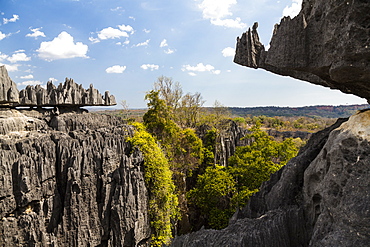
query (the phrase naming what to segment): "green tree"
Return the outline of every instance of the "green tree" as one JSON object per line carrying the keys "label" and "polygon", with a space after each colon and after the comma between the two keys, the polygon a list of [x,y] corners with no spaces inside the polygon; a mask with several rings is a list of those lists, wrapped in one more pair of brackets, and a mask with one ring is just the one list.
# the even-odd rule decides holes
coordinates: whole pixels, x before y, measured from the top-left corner
{"label": "green tree", "polygon": [[292,140],[293,139],[287,139],[281,142],[277,142],[265,132],[260,129],[260,125],[258,124],[250,129],[251,133],[244,137],[250,141],[249,145],[241,147],[237,147],[234,155],[229,158],[229,165],[228,170],[234,178],[236,182],[237,193],[234,198],[233,201],[236,205],[241,206],[245,205],[251,195],[257,191],[263,182],[268,180],[273,172],[274,173],[287,163],[292,158],[297,155],[298,149]]}
{"label": "green tree", "polygon": [[172,237],[171,225],[171,221],[178,219],[178,198],[175,192],[175,186],[172,179],[172,172],[168,161],[161,149],[158,145],[153,137],[147,132],[142,124],[138,123],[132,123],[136,128],[134,136],[128,140],[136,147],[143,152],[144,157],[145,175],[145,182],[148,188],[149,196],[149,212],[150,222],[152,230],[151,241],[151,246],[161,246],[164,244],[169,244]]}
{"label": "green tree", "polygon": [[188,192],[188,197],[191,202],[200,208],[201,212],[205,215],[208,220],[208,223],[211,228],[218,229],[226,227],[228,219],[230,218],[234,211],[234,210],[231,206],[230,201],[235,190],[235,183],[233,177],[227,172],[225,167],[215,165],[207,168],[204,174],[198,176],[196,187]]}

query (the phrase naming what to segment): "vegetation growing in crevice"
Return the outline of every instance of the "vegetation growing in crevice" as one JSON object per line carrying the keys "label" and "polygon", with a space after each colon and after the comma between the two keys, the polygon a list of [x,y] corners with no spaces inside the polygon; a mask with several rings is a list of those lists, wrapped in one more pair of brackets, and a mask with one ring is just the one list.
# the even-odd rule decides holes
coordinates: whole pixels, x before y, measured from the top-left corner
{"label": "vegetation growing in crevice", "polygon": [[138,148],[144,153],[145,180],[149,193],[149,211],[150,223],[152,228],[151,245],[154,246],[161,246],[169,243],[172,237],[171,221],[177,220],[179,215],[178,212],[178,199],[175,190],[175,186],[172,179],[172,172],[168,161],[155,139],[152,135],[147,132],[142,124],[138,123],[132,123],[136,127],[136,131],[133,137],[129,139],[133,146]]}

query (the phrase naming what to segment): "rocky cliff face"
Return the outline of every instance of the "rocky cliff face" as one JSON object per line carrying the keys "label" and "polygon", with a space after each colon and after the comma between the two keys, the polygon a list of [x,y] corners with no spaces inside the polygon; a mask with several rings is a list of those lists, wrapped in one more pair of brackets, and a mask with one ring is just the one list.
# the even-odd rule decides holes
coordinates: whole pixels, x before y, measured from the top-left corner
{"label": "rocky cliff face", "polygon": [[280,24],[275,25],[273,36],[270,42],[270,47],[267,52],[259,40],[256,24],[239,38],[237,40],[237,47],[234,62],[244,66],[264,69],[280,75],[289,76],[316,84],[340,90],[345,93],[353,94],[370,100],[370,88],[369,84],[370,78],[370,3],[366,0],[337,1],[315,0],[303,0],[301,13],[294,18],[286,17],[282,19]]}
{"label": "rocky cliff face", "polygon": [[[261,186],[260,191],[251,198],[247,206],[235,213],[228,227],[222,230],[203,230],[175,238],[171,246],[295,246],[369,246],[370,236],[370,128],[370,111],[362,111],[350,117],[348,121],[343,118],[331,127],[312,135],[306,146],[300,150],[299,154]],[[370,65],[370,3],[362,0],[347,1],[303,0],[302,9],[299,15],[293,19],[283,18],[280,24],[275,26],[274,34],[268,52],[260,42],[257,31],[257,23],[237,40],[237,47],[234,62],[252,68],[262,68],[277,74],[289,76],[353,94],[370,100]]]}
{"label": "rocky cliff face", "polygon": [[147,210],[148,195],[143,176],[143,155],[138,151],[133,149],[125,139],[133,133],[132,127],[125,125],[120,119],[108,116],[91,114],[81,111],[55,115],[49,110],[40,111],[28,110],[0,109],[0,246],[148,246],[150,235],[149,220]]}
{"label": "rocky cliff face", "polygon": [[331,127],[313,135],[306,146],[302,149],[297,157],[292,159],[283,169],[272,175],[271,179],[262,185],[260,192],[253,196],[247,206],[235,214],[228,227],[222,230],[203,230],[176,238],[171,246],[288,246],[367,246],[370,239],[370,169],[368,164],[370,159],[369,129],[370,117],[370,110],[353,116],[347,121],[341,120]]}

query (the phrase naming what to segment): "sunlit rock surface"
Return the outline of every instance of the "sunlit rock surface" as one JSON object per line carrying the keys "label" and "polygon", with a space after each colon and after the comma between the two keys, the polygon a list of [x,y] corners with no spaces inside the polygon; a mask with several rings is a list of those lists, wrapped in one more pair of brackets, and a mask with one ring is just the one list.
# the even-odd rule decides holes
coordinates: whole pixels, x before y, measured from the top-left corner
{"label": "sunlit rock surface", "polygon": [[[1,109],[0,116],[0,246],[148,246],[150,235],[150,228],[148,212],[148,193],[144,182],[143,157],[141,152],[133,149],[126,139],[134,134],[132,127],[127,125],[119,118],[89,113],[79,110],[71,112],[55,114],[52,109],[40,111],[30,110]],[[60,125],[53,125],[55,118]]]}
{"label": "sunlit rock surface", "polygon": [[338,89],[344,93],[353,94],[361,97],[370,100],[370,4],[369,0],[339,1],[313,0],[303,0],[301,12],[295,18],[286,17],[281,20],[280,25],[276,23],[268,52],[259,40],[256,24],[238,39],[234,62],[247,67],[264,69],[280,75],[289,76],[334,89]]}

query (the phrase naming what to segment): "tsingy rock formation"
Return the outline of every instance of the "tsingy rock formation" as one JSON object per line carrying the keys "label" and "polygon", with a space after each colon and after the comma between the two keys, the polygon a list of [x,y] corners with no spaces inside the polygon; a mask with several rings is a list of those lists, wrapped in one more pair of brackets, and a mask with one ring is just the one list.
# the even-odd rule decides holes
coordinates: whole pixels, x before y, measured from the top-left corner
{"label": "tsingy rock formation", "polygon": [[[132,127],[124,124],[119,118],[109,116],[79,112],[64,113],[54,116],[51,110],[40,111],[7,109],[2,108],[0,114],[0,246],[149,246],[150,228],[148,212],[148,194],[144,180],[142,152],[133,149],[126,139],[134,133]],[[56,130],[49,126],[55,117],[59,118],[58,122],[64,122],[62,130]]]}
{"label": "tsingy rock formation", "polygon": [[15,107],[18,106],[35,107],[33,106],[42,107],[49,107],[53,106],[68,107],[95,106],[109,106],[116,105],[116,101],[114,96],[109,94],[109,90],[105,92],[104,96],[100,94],[98,90],[94,88],[91,83],[90,86],[86,91],[81,85],[76,84],[72,79],[66,78],[64,84],[60,83],[57,88],[50,80],[45,89],[39,85],[33,86],[29,85],[24,89],[19,92],[14,82],[9,77],[5,66],[0,66],[0,104],[6,104],[6,106],[11,106]]}
{"label": "tsingy rock formation", "polygon": [[237,40],[236,54],[234,59],[235,63],[253,68],[261,68],[280,75],[289,76],[316,84],[340,90],[345,93],[353,94],[370,100],[370,6],[369,0],[343,0],[337,1],[315,0],[303,0],[301,12],[295,18],[285,17],[275,27],[268,52],[259,41],[256,24],[239,38]]}
{"label": "tsingy rock formation", "polygon": [[[351,116],[348,121],[343,119],[339,121],[331,127],[313,135],[303,149],[279,171],[271,176],[271,179],[263,184],[259,192],[250,199],[248,205],[235,214],[228,227],[222,230],[205,229],[175,238],[172,245],[176,247],[237,246],[290,246],[294,247],[305,246],[326,247],[369,246],[370,238],[370,109]],[[370,2],[366,0],[337,1],[319,0],[303,0],[301,13],[293,19],[286,17],[275,28],[269,50],[265,51],[264,47],[259,40],[256,24],[238,39],[234,61],[239,64],[253,68],[262,68],[277,74],[289,76],[353,94],[370,100]]]}
{"label": "tsingy rock formation", "polygon": [[19,92],[16,85],[11,79],[8,75],[8,73],[5,67],[6,66],[0,66],[0,104],[18,103],[19,99],[18,98]]}

